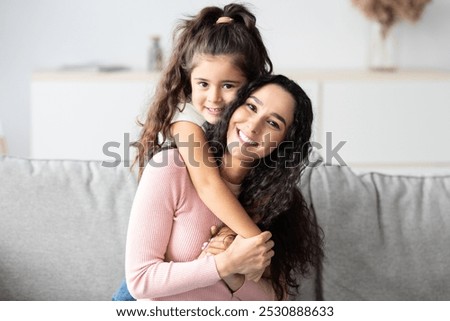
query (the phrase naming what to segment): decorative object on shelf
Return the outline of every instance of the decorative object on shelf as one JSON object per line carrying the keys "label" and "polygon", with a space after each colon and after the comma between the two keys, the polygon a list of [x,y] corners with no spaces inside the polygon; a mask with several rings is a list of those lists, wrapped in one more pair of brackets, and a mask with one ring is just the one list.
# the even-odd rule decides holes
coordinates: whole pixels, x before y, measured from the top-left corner
{"label": "decorative object on shelf", "polygon": [[395,31],[393,27],[399,20],[406,20],[414,23],[419,20],[425,7],[432,0],[352,0],[353,5],[359,8],[364,14],[368,18],[374,22],[371,28],[370,33],[369,68],[374,70],[387,71],[393,71],[397,68],[396,59],[396,40]]}
{"label": "decorative object on shelf", "polygon": [[5,155],[7,154],[7,150],[6,139],[5,139],[1,122],[0,120],[0,156]]}
{"label": "decorative object on shelf", "polygon": [[151,43],[148,52],[147,70],[150,71],[161,71],[163,66],[163,54],[162,49],[160,45],[160,37],[155,35],[150,37]]}
{"label": "decorative object on shelf", "polygon": [[397,37],[395,28],[391,28],[387,33],[382,24],[378,22],[371,22],[369,39],[368,65],[370,69],[378,71],[389,71],[394,72],[397,68]]}

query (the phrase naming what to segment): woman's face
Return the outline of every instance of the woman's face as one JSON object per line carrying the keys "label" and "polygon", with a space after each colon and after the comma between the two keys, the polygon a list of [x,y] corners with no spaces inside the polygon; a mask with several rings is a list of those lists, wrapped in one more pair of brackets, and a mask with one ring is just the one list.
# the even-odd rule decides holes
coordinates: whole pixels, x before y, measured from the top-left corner
{"label": "woman's face", "polygon": [[268,155],[277,148],[280,143],[284,141],[287,131],[293,122],[294,115],[295,101],[291,94],[277,84],[268,84],[258,89],[251,94],[243,105],[237,108],[230,120],[227,133],[227,148],[232,157],[248,163],[252,163],[257,159],[263,158]]}

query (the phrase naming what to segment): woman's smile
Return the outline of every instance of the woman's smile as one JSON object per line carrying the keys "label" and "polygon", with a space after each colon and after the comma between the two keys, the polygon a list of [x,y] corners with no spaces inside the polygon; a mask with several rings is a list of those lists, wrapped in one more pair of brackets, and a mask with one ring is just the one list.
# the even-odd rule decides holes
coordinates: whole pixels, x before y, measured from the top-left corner
{"label": "woman's smile", "polygon": [[238,128],[237,127],[237,132],[238,136],[243,144],[248,144],[252,146],[258,146],[258,143],[252,139],[241,130]]}

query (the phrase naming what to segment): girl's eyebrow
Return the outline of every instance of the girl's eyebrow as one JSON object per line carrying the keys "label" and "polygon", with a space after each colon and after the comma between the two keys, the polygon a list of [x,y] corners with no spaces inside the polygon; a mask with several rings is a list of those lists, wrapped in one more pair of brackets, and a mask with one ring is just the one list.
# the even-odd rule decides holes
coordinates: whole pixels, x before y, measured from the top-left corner
{"label": "girl's eyebrow", "polygon": [[[222,83],[229,83],[240,84],[241,82],[242,81],[232,80],[223,80]],[[204,78],[199,77],[197,77],[195,78],[193,79],[199,81],[209,82],[209,80]]]}

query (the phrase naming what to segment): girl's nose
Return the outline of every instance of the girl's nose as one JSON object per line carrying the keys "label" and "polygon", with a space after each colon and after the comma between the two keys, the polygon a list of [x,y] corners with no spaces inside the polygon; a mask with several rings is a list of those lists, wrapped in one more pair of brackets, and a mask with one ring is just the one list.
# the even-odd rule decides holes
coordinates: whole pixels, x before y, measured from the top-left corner
{"label": "girl's nose", "polygon": [[211,88],[208,93],[208,95],[207,99],[209,102],[216,103],[221,102],[222,98],[221,95],[220,90],[215,88]]}

